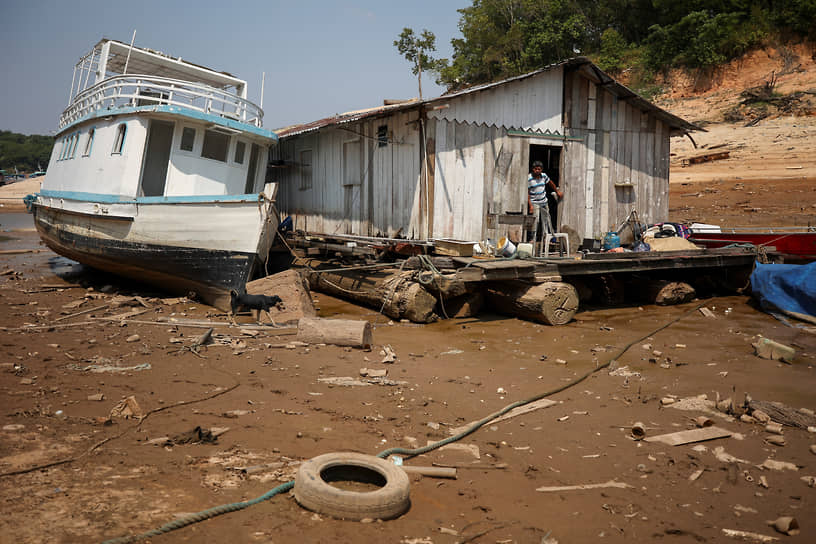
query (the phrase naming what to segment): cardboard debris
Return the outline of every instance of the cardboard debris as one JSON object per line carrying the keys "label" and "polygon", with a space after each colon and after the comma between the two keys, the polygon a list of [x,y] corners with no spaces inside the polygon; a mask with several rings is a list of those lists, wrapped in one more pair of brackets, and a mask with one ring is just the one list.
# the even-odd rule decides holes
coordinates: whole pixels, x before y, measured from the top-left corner
{"label": "cardboard debris", "polygon": [[726,437],[730,437],[733,433],[730,431],[714,426],[708,427],[676,432],[645,438],[645,442],[659,442],[674,446]]}
{"label": "cardboard debris", "polygon": [[118,403],[109,413],[109,418],[122,417],[126,419],[131,418],[140,418],[144,416],[141,408],[136,400],[134,396],[129,396]]}
{"label": "cardboard debris", "polygon": [[[548,408],[554,405],[558,404],[558,402],[547,399],[541,399],[516,408],[515,408],[503,415],[489,422],[493,424],[531,412],[541,409]],[[471,426],[476,423],[475,421],[460,427],[449,429],[448,433],[452,436],[460,433]]]}

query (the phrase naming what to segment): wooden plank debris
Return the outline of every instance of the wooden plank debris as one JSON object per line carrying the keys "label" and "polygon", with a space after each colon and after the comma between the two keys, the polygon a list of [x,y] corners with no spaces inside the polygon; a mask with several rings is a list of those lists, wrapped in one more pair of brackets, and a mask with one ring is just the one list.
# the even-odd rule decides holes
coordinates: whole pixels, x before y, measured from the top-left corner
{"label": "wooden plank debris", "polygon": [[537,488],[536,491],[541,492],[556,492],[578,490],[583,490],[605,488],[633,488],[634,486],[621,482],[618,482],[614,480],[611,480],[603,483],[574,485],[570,486],[546,486]]}
{"label": "wooden plank debris", "polygon": [[681,164],[685,166],[718,160],[726,159],[730,157],[730,151],[721,151],[723,152],[708,153],[701,155],[690,157],[682,160]]}
{"label": "wooden plank debris", "polygon": [[674,446],[726,437],[730,437],[733,433],[725,429],[714,426],[670,433],[645,438],[645,442],[659,442]]}

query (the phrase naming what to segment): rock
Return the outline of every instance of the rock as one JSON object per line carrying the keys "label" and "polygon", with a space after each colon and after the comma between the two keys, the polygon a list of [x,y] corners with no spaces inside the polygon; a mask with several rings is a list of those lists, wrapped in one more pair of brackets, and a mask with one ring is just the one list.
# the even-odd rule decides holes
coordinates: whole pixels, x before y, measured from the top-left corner
{"label": "rock", "polygon": [[126,342],[131,343],[136,342],[140,340],[140,335],[136,334],[129,336],[126,340]]}
{"label": "rock", "polygon": [[93,394],[88,396],[87,399],[89,401],[100,401],[104,400],[104,394],[100,393],[96,393],[98,394]]}

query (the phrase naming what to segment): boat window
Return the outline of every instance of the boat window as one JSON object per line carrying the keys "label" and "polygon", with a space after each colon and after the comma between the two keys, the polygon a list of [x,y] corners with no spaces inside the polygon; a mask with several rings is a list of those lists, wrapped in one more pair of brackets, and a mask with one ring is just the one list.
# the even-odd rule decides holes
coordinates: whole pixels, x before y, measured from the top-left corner
{"label": "boat window", "polygon": [[229,145],[229,136],[221,133],[209,130],[205,130],[204,139],[201,155],[203,157],[225,162],[227,161],[227,153]]}
{"label": "boat window", "polygon": [[188,151],[193,151],[196,130],[194,128],[184,127],[183,129],[180,147],[181,150]]}
{"label": "boat window", "polygon": [[123,123],[118,126],[112,154],[121,154],[123,150],[126,132],[126,124]]}
{"label": "boat window", "polygon": [[61,145],[60,152],[58,160],[63,160],[64,158],[66,147],[67,138],[63,138],[61,141]]}
{"label": "boat window", "polygon": [[300,152],[299,170],[300,172],[300,189],[310,189],[312,186],[312,150],[304,150]]}
{"label": "boat window", "polygon": [[94,138],[95,134],[95,128],[91,128],[88,133],[84,150],[83,155],[85,157],[89,156],[91,153]]}
{"label": "boat window", "polygon": [[75,133],[74,141],[72,149],[71,156],[72,160],[76,155],[76,152],[79,144],[80,138],[80,132],[76,132],[78,133]]}
{"label": "boat window", "polygon": [[237,140],[234,158],[234,162],[239,164],[243,164],[244,160],[245,145],[244,142],[238,141]]}

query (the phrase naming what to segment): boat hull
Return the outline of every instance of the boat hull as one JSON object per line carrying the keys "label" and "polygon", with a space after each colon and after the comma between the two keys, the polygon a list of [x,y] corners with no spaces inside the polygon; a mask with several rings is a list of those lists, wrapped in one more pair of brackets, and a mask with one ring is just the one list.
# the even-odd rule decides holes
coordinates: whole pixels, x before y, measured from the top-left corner
{"label": "boat hull", "polygon": [[775,233],[753,232],[693,232],[689,238],[693,243],[710,248],[718,248],[733,244],[749,244],[759,247],[763,247],[770,251],[784,256],[790,259],[805,261],[811,261],[816,260],[816,232],[779,232]]}
{"label": "boat hull", "polygon": [[[131,205],[126,204],[113,211],[105,204],[106,215],[86,211],[101,208],[97,203],[74,201],[59,207],[45,205],[50,200],[40,197],[32,209],[35,225],[42,240],[54,252],[94,268],[156,286],[165,291],[183,295],[193,292],[203,302],[224,310],[229,309],[229,290],[242,290],[266,255],[277,225],[270,215],[271,202],[261,206],[256,202],[234,202],[219,206],[199,203],[193,207],[173,204]],[[158,218],[162,218],[161,229],[157,230]]]}

